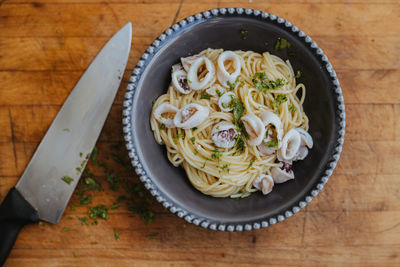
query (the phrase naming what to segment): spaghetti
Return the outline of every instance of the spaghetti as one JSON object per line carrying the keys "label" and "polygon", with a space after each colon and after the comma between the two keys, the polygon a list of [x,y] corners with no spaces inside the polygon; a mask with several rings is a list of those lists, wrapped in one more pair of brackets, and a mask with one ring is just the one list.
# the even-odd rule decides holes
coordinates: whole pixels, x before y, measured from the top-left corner
{"label": "spaghetti", "polygon": [[[160,144],[165,144],[169,161],[176,167],[182,165],[191,183],[194,187],[205,194],[217,197],[245,197],[258,190],[268,193],[270,191],[260,185],[260,181],[272,188],[271,181],[262,177],[271,177],[276,182],[271,169],[288,170],[295,158],[286,160],[279,157],[279,149],[286,138],[278,138],[279,132],[276,125],[270,124],[260,129],[267,152],[262,153],[260,145],[249,145],[251,137],[258,134],[256,128],[252,128],[253,113],[257,120],[264,111],[266,115],[273,113],[279,118],[284,137],[290,130],[300,128],[307,134],[308,126],[308,119],[303,110],[306,88],[302,83],[296,84],[296,76],[289,61],[284,61],[280,58],[267,52],[261,54],[250,51],[228,51],[236,55],[228,54],[222,66],[218,60],[225,52],[221,49],[207,49],[192,57],[182,59],[183,66],[179,65],[173,66],[173,71],[179,71],[183,74],[196,71],[190,68],[198,58],[207,58],[213,66],[206,66],[207,60],[201,63],[197,73],[199,82],[204,84],[205,79],[211,77],[209,82],[203,89],[191,90],[191,84],[190,77],[177,77],[175,82],[170,84],[166,93],[157,98],[154,104],[150,122],[156,141]],[[167,121],[171,124],[178,113],[177,111],[190,104],[196,104],[208,109],[207,117],[199,125],[186,129],[172,125],[165,125]],[[234,145],[219,145],[215,143],[215,127],[220,121],[235,126],[229,133]],[[240,59],[240,67],[239,76],[233,81],[231,76],[235,73],[235,56]],[[286,149],[297,149],[295,155],[302,145],[288,139]],[[225,104],[221,100],[226,92],[229,97]],[[159,112],[160,106],[164,107],[170,107]],[[221,68],[226,68],[223,78]],[[244,116],[252,114],[246,121]],[[186,112],[183,116],[193,115]],[[227,136],[220,134],[221,139]],[[297,96],[300,91],[301,98]]]}

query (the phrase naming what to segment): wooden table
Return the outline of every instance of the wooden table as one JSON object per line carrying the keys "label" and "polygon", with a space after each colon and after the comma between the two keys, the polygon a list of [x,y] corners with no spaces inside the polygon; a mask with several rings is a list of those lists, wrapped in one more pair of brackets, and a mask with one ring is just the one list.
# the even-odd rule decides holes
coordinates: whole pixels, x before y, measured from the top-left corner
{"label": "wooden table", "polygon": [[[282,223],[258,231],[231,233],[206,230],[181,220],[154,201],[150,208],[156,212],[153,223],[149,226],[136,214],[129,211],[124,205],[110,212],[109,221],[100,220],[98,226],[85,226],[75,217],[88,215],[87,206],[77,206],[73,212],[69,206],[78,204],[78,196],[73,197],[64,217],[58,225],[31,225],[23,229],[5,266],[195,266],[282,265],[319,266],[335,265],[374,266],[400,266],[400,39],[400,8],[398,0],[290,0],[252,1],[172,0],[158,1],[100,0],[1,0],[0,8],[0,202],[19,178],[48,127],[76,82],[106,41],[121,27],[129,21],[133,21],[133,46],[127,69],[117,97],[98,144],[100,157],[109,163],[119,175],[138,182],[136,175],[106,157],[111,153],[109,145],[122,140],[121,115],[123,96],[128,78],[139,57],[154,38],[173,23],[187,16],[210,8],[234,6],[255,8],[279,15],[294,23],[311,36],[328,55],[340,78],[346,104],[347,128],[343,153],[336,170],[325,188],[304,210]],[[105,173],[95,167],[94,171],[105,191],[93,193],[93,205],[100,204],[112,205],[120,193],[111,191],[102,177]],[[119,229],[120,241],[114,239],[113,228]],[[118,153],[127,161],[126,151],[122,148]],[[157,232],[158,236],[148,237]]]}

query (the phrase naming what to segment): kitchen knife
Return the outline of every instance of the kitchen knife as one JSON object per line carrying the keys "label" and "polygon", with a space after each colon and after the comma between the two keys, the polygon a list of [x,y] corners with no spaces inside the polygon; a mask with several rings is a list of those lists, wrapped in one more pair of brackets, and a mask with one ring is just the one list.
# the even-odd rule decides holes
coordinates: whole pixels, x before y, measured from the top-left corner
{"label": "kitchen knife", "polygon": [[121,81],[126,66],[131,44],[132,30],[131,23],[128,23],[111,38],[96,57],[80,79],[61,108],[33,156],[16,186],[10,190],[0,207],[0,266],[4,263],[14,243],[21,228],[28,223],[36,223],[39,219],[53,223],[58,223],[64,211],[84,169],[90,154],[97,140],[110,109]]}

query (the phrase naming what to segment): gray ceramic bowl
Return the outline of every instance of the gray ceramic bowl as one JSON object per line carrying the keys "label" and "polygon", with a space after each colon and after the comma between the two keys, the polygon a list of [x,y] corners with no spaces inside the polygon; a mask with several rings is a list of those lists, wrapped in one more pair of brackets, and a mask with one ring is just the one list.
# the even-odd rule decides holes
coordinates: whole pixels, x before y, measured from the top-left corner
{"label": "gray ceramic bowl", "polygon": [[[142,56],[132,74],[125,96],[123,115],[123,130],[129,155],[137,173],[145,186],[162,205],[173,213],[189,222],[209,229],[225,231],[237,231],[257,229],[277,223],[296,213],[316,196],[328,180],[339,158],[342,147],[345,129],[345,113],[342,93],[336,74],[324,53],[313,40],[291,23],[274,15],[256,10],[237,8],[208,10],[189,17],[173,25],[157,38]],[[305,160],[295,163],[294,168],[296,179],[276,186],[272,192],[266,196],[256,193],[247,198],[239,200],[228,198],[215,198],[202,194],[191,185],[183,169],[173,167],[167,159],[165,147],[157,144],[154,139],[149,122],[152,105],[152,101],[165,92],[170,82],[170,74],[171,66],[179,61],[180,57],[195,54],[208,47],[232,50],[252,50],[258,52],[269,51],[285,59],[288,55],[286,50],[275,53],[273,47],[278,37],[283,37],[291,42],[294,56],[291,60],[294,70],[301,70],[302,74],[300,81],[306,85],[307,93],[304,108],[310,120],[310,133],[314,140],[314,147]],[[244,41],[240,33],[241,28],[248,31],[247,37]]]}

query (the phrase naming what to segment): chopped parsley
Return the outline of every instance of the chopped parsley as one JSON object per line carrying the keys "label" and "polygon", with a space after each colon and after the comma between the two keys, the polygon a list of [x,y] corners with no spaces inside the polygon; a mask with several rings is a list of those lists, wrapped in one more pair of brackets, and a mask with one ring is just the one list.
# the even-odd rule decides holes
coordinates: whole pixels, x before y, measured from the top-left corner
{"label": "chopped parsley", "polygon": [[299,70],[297,70],[295,77],[296,78],[300,78],[302,74],[303,73]]}
{"label": "chopped parsley", "polygon": [[194,154],[197,155],[198,154],[198,150],[196,149],[194,149]]}
{"label": "chopped parsley", "polygon": [[150,234],[145,237],[148,239],[154,239],[155,238],[160,234],[157,232]]}
{"label": "chopped parsley", "polygon": [[233,82],[235,83],[231,83],[228,79],[227,84],[228,86],[230,91],[234,90],[236,85],[239,81],[240,75],[238,75],[235,81]]}
{"label": "chopped parsley", "polygon": [[276,51],[278,51],[286,48],[290,48],[291,46],[291,44],[287,39],[283,38],[278,38],[275,44],[274,49]]}
{"label": "chopped parsley", "polygon": [[291,105],[290,107],[289,105],[289,112],[293,112],[292,113],[296,111],[297,110],[295,106]]}
{"label": "chopped parsley", "polygon": [[66,227],[62,227],[64,228],[60,231],[63,232],[69,232],[70,230],[70,228]]}
{"label": "chopped parsley", "polygon": [[236,149],[236,150],[239,154],[243,153],[244,149],[245,151],[246,145],[243,139],[242,134],[239,134],[237,138],[235,143]]}
{"label": "chopped parsley", "polygon": [[248,169],[252,167],[255,161],[256,160],[251,160],[247,168]]}
{"label": "chopped parsley", "polygon": [[78,255],[74,250],[73,255],[75,257],[79,256]]}
{"label": "chopped parsley", "polygon": [[235,124],[239,131],[239,134],[236,140],[235,144],[237,151],[241,154],[244,150],[246,147],[245,143],[243,139],[242,134],[246,137],[248,136],[247,132],[241,118],[245,110],[244,104],[236,97],[232,97],[232,99],[230,103],[229,102],[229,107],[233,109],[233,113],[235,120]]}
{"label": "chopped parsley", "polygon": [[117,228],[113,228],[114,234],[115,239],[118,241],[120,240],[120,238]]}
{"label": "chopped parsley", "polygon": [[177,136],[179,137],[177,138],[183,139],[184,138],[184,134],[180,133],[179,132]]}
{"label": "chopped parsley", "polygon": [[41,221],[39,221],[38,224],[40,226],[44,226],[44,223]]}
{"label": "chopped parsley", "polygon": [[70,209],[71,211],[75,211],[76,209],[77,208],[73,205],[71,205]]}
{"label": "chopped parsley", "polygon": [[229,166],[230,165],[226,164],[221,168],[226,172],[229,173]]}
{"label": "chopped parsley", "polygon": [[70,132],[70,129],[68,128],[64,128],[63,131]]}
{"label": "chopped parsley", "polygon": [[283,94],[279,94],[275,99],[274,102],[278,104],[281,104],[287,101],[287,96]]}
{"label": "chopped parsley", "polygon": [[195,131],[199,128],[196,127],[194,127],[190,129],[193,131]]}
{"label": "chopped parsley", "polygon": [[283,79],[278,78],[278,79],[274,81],[268,79],[266,73],[264,72],[257,72],[253,77],[252,81],[255,88],[259,91],[263,91],[264,93],[270,90],[276,89],[281,87],[284,85],[283,80]]}
{"label": "chopped parsley", "polygon": [[208,158],[206,158],[206,159],[202,167],[201,166],[202,169],[205,168],[206,164],[208,160]]}
{"label": "chopped parsley", "polygon": [[265,143],[266,146],[272,148],[277,148],[279,143],[279,142],[276,138],[275,140],[271,140],[266,142]]}
{"label": "chopped parsley", "polygon": [[211,157],[212,159],[217,161],[218,165],[217,163],[217,167],[219,165],[222,154],[222,153],[217,150],[219,149],[215,149],[211,155]]}
{"label": "chopped parsley", "polygon": [[165,124],[161,124],[160,129],[163,130],[165,129]]}
{"label": "chopped parsley", "polygon": [[242,39],[242,40],[246,40],[247,38],[248,30],[241,29],[240,32]]}
{"label": "chopped parsley", "polygon": [[64,176],[60,179],[69,185],[70,184],[74,181],[74,179],[68,176]]}
{"label": "chopped parsley", "polygon": [[230,103],[229,104],[229,108],[231,108],[233,109],[233,113],[235,120],[235,124],[239,121],[243,114],[245,110],[245,108],[242,102],[236,97],[232,97],[232,99]]}
{"label": "chopped parsley", "polygon": [[176,146],[178,143],[177,139],[173,139],[173,142]]}
{"label": "chopped parsley", "polygon": [[156,101],[156,99],[153,99],[152,101],[152,105],[153,107]]}
{"label": "chopped parsley", "polygon": [[279,94],[272,103],[273,109],[274,107],[274,112],[277,114],[279,114],[279,105],[287,101],[287,96],[283,94]]}
{"label": "chopped parsley", "polygon": [[191,137],[190,140],[193,145],[195,144],[195,137]]}
{"label": "chopped parsley", "polygon": [[210,96],[206,94],[203,92],[201,92],[200,95],[200,99],[205,99],[210,100]]}
{"label": "chopped parsley", "polygon": [[216,89],[216,93],[219,98],[220,96],[221,98],[222,94],[219,89]]}

